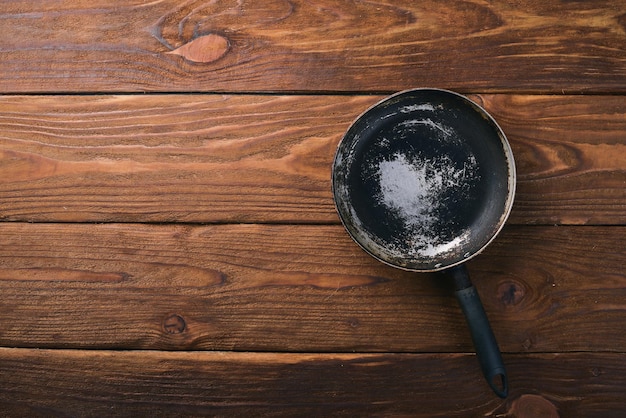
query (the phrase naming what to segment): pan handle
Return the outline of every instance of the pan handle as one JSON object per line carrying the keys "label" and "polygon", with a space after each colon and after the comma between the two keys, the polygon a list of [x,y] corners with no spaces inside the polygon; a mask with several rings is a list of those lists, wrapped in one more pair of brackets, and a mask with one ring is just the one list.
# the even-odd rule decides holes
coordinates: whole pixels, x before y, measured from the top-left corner
{"label": "pan handle", "polygon": [[508,395],[508,380],[499,348],[478,294],[469,277],[467,270],[463,264],[449,269],[448,272],[454,280],[456,289],[455,295],[466,318],[481,369],[490,387],[499,397],[504,398]]}

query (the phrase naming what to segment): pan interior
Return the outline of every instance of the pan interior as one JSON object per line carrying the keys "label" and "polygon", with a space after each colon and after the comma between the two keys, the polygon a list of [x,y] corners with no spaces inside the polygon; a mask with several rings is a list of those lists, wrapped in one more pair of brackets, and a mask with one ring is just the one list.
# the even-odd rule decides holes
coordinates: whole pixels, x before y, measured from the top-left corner
{"label": "pan interior", "polygon": [[500,129],[486,113],[463,96],[441,90],[417,90],[394,96],[372,108],[354,123],[340,144],[333,169],[333,188],[339,214],[350,235],[371,255],[394,266],[412,270],[429,271],[442,269],[460,263],[480,251],[498,232],[510,208],[513,171],[513,164],[508,145]]}

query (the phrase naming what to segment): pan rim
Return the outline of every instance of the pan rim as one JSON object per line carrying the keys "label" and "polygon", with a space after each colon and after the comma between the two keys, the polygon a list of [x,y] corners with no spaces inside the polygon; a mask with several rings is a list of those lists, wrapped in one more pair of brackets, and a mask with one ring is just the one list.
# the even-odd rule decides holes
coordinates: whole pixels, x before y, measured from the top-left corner
{"label": "pan rim", "polygon": [[[499,235],[511,213],[515,198],[517,174],[513,152],[505,133],[495,119],[484,107],[462,94],[447,89],[426,87],[421,87],[399,91],[380,100],[370,106],[355,118],[339,142],[334,156],[331,174],[331,186],[334,205],[343,226],[353,241],[357,243],[359,247],[371,256],[381,262],[392,267],[407,271],[427,273],[445,270],[467,262],[482,252]],[[442,263],[437,264],[433,267],[409,267],[384,259],[373,251],[354,234],[344,216],[343,211],[340,207],[335,175],[339,160],[343,159],[341,145],[348,140],[348,135],[355,124],[376,109],[400,96],[419,92],[428,92],[448,94],[458,98],[472,108],[494,127],[497,132],[503,151],[508,170],[507,177],[507,194],[502,214],[490,236],[481,246],[470,254],[458,260],[446,264]],[[349,202],[350,208],[354,206]]]}

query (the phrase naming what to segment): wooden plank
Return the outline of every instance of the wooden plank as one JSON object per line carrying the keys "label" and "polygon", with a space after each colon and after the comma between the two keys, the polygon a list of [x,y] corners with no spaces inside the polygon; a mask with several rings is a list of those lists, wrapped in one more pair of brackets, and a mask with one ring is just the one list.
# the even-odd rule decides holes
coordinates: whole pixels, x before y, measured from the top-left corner
{"label": "wooden plank", "polygon": [[1,33],[0,92],[209,91],[392,91],[417,86],[439,86],[466,91],[569,92],[626,92],[626,52],[623,47],[626,24],[623,0],[561,2],[557,5],[537,0],[514,3],[507,1],[416,1],[349,2],[333,0],[308,1],[266,1],[262,3],[164,0],[156,1],[130,0],[122,3],[112,0],[3,2],[0,6]]}
{"label": "wooden plank", "polygon": [[[381,96],[156,95],[144,96],[0,96],[0,219],[15,221],[88,222],[238,222],[337,223],[330,187],[330,170],[336,145],[352,121]],[[518,187],[516,201],[510,222],[529,224],[626,224],[626,96],[581,96],[475,95],[471,98],[484,105],[498,120],[511,141],[518,169]]]}
{"label": "wooden plank", "polygon": [[[363,253],[340,226],[226,225],[196,226],[117,224],[28,224],[0,222],[0,346],[25,347],[196,350],[418,352],[445,352],[472,351],[471,341],[448,280],[442,276],[404,272],[383,265]],[[468,264],[503,352],[622,351],[626,343],[626,234],[623,227],[519,227],[508,227],[485,252]]]}
{"label": "wooden plank", "polygon": [[370,97],[161,95],[145,97],[130,96],[42,97],[1,97],[3,114],[0,175],[0,216],[10,220],[160,222],[337,222],[330,193],[330,166],[338,140],[354,118],[377,99]]}
{"label": "wooden plank", "polygon": [[493,395],[482,380],[473,355],[453,354],[298,354],[199,352],[191,353],[0,349],[0,405],[10,416],[208,416],[337,416],[494,417],[513,416],[521,418],[552,417],[620,417],[623,412],[626,365],[623,354],[595,353],[505,355],[512,393],[504,401]]}

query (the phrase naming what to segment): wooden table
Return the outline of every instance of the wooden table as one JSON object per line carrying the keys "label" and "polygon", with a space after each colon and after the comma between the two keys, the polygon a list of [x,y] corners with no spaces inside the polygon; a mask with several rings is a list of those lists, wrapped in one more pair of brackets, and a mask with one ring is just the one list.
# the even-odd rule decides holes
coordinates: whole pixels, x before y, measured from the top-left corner
{"label": "wooden table", "polygon": [[[622,0],[554,1],[356,1],[61,0],[0,3],[0,408],[6,416],[363,416],[622,417],[626,407],[626,2]],[[503,401],[491,392],[480,374],[466,326],[449,284],[438,275],[413,274],[386,267],[364,254],[347,236],[336,215],[330,189],[330,168],[336,145],[352,121],[369,106],[394,91],[425,86],[453,89],[483,105],[499,122],[512,144],[518,171],[516,202],[506,228],[485,252],[468,264],[503,352],[510,379],[511,395]]]}

